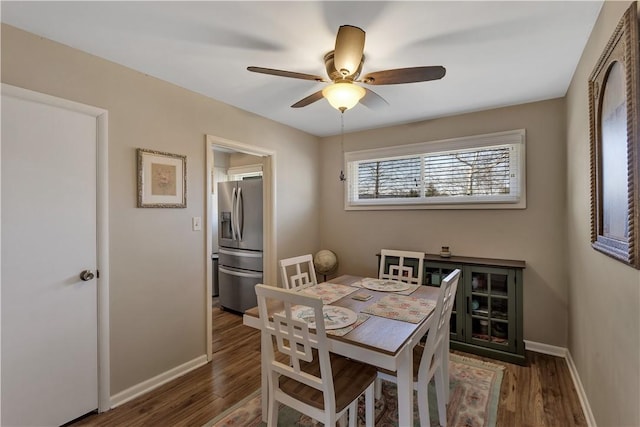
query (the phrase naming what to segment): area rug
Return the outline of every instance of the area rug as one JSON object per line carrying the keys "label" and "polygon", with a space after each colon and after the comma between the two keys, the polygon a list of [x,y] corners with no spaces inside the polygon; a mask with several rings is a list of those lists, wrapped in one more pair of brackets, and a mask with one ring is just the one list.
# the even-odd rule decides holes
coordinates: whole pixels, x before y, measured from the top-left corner
{"label": "area rug", "polygon": [[[450,400],[447,410],[448,425],[455,427],[495,427],[497,410],[504,367],[475,359],[450,353]],[[259,389],[205,425],[205,427],[255,427],[264,426],[261,420],[261,395]],[[382,398],[376,401],[376,427],[399,427],[397,421],[397,397],[395,384],[383,381]],[[290,408],[280,406],[278,427],[298,426],[302,427],[322,425]],[[431,426],[438,426],[437,408],[434,385],[432,380],[429,392]],[[364,426],[364,404],[360,401],[358,426]],[[419,426],[417,407],[414,410],[414,426]],[[415,393],[413,404],[417,406],[416,398]]]}

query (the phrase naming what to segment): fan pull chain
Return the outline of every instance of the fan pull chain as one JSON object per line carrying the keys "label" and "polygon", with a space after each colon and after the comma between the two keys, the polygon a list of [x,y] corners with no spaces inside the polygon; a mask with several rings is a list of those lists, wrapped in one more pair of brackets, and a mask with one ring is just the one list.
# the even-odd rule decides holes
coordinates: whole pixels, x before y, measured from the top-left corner
{"label": "fan pull chain", "polygon": [[[341,152],[342,156],[341,161],[344,162],[344,111],[341,111]],[[346,181],[345,177],[344,172],[341,167],[341,169],[339,177],[340,181]]]}

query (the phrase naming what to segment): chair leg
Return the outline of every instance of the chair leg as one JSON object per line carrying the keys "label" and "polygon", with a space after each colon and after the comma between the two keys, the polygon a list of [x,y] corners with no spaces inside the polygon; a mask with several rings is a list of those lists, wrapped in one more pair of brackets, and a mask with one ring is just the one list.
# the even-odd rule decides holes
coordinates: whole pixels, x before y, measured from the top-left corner
{"label": "chair leg", "polygon": [[[449,355],[450,341],[450,335],[448,331],[445,337],[445,345],[443,346],[442,363],[445,383],[446,403],[449,403],[450,397],[450,384],[449,371],[450,359]],[[449,328],[450,326],[448,323],[447,325]]]}
{"label": "chair leg", "polygon": [[420,422],[420,427],[429,427],[430,425],[429,411],[428,390],[429,380],[425,381],[418,381],[417,388],[418,409]]}
{"label": "chair leg", "polygon": [[358,400],[356,399],[350,406],[349,404],[348,415],[349,427],[356,427],[357,425],[357,410]]}
{"label": "chair leg", "polygon": [[377,378],[376,378],[374,382],[375,384],[375,399],[379,400],[382,396],[382,381],[379,377]]}
{"label": "chair leg", "polygon": [[447,423],[447,411],[446,406],[448,399],[448,394],[446,388],[447,383],[445,379],[444,371],[442,366],[436,369],[434,376],[437,402],[438,410],[439,422],[442,427],[446,427]]}
{"label": "chair leg", "polygon": [[350,421],[348,421],[347,416],[350,411],[351,410],[346,410],[348,411],[344,411],[342,415],[338,418],[337,423],[336,423],[338,427],[346,427],[348,422],[350,425]]}
{"label": "chair leg", "polygon": [[345,411],[342,416],[338,419],[336,419],[336,414],[328,414],[328,420],[325,424],[326,426],[337,427],[335,426],[341,427],[345,427],[346,423],[346,417],[347,411]]}
{"label": "chair leg", "polygon": [[365,392],[365,423],[366,427],[374,427],[375,421],[375,407],[374,388],[375,388],[374,384],[379,384],[377,383],[381,381],[378,378],[373,384],[368,387]]}
{"label": "chair leg", "polygon": [[268,408],[268,414],[267,427],[277,427],[278,419],[279,403],[275,400],[273,390],[270,390],[268,401],[269,401]]}

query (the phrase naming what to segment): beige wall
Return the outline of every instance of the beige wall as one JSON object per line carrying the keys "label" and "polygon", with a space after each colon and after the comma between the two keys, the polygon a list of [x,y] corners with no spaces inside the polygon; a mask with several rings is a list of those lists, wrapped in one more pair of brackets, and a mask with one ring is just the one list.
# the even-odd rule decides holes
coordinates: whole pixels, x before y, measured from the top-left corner
{"label": "beige wall", "polygon": [[[110,301],[111,355],[111,395],[117,393],[206,353],[205,328],[205,263],[210,259],[205,253],[205,231],[191,232],[191,216],[205,217],[205,135],[209,134],[270,149],[276,151],[278,253],[288,254],[314,251],[318,238],[318,164],[319,146],[317,138],[88,54],[2,24],[2,82],[106,109],[109,113],[109,168],[111,287]],[[137,147],[187,155],[188,197],[186,209],[136,209],[136,168],[135,151]]]}
{"label": "beige wall", "polygon": [[225,170],[229,167],[230,159],[230,153],[223,152],[214,150],[214,168],[224,168]]}
{"label": "beige wall", "polygon": [[526,260],[527,266],[524,273],[524,339],[565,347],[567,340],[567,301],[565,196],[564,99],[547,101],[350,134],[344,137],[344,151],[436,140],[526,128],[527,192],[527,208],[523,210],[413,210],[391,211],[345,211],[343,207],[344,185],[338,178],[342,160],[339,136],[322,140],[322,178],[321,239],[322,247],[335,251],[339,259],[340,271],[376,277],[376,252],[383,248],[415,250],[438,254],[441,246],[448,245],[455,255]]}
{"label": "beige wall", "polygon": [[567,183],[569,275],[569,338],[568,347],[575,363],[598,426],[639,426],[640,420],[640,272],[610,258],[590,248],[590,168],[588,98],[588,78],[619,20],[630,2],[607,2],[603,6],[601,13],[583,53],[567,95]]}

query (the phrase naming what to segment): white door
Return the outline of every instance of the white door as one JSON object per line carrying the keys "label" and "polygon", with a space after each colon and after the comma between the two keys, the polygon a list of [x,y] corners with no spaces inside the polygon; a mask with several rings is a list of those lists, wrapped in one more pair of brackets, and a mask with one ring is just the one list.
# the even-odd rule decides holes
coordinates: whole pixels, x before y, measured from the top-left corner
{"label": "white door", "polygon": [[97,263],[96,252],[96,117],[47,104],[2,94],[1,145],[2,266],[1,349],[2,373],[2,426],[49,426],[63,424],[98,407],[97,279],[81,280],[80,273],[84,270],[96,270]]}

